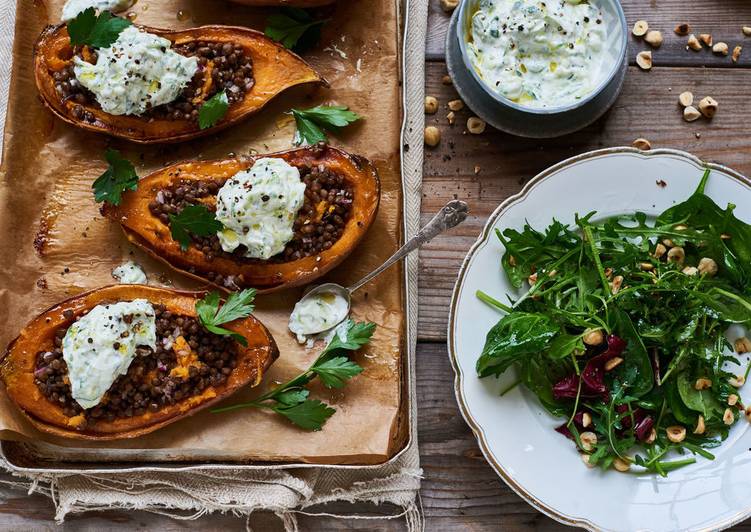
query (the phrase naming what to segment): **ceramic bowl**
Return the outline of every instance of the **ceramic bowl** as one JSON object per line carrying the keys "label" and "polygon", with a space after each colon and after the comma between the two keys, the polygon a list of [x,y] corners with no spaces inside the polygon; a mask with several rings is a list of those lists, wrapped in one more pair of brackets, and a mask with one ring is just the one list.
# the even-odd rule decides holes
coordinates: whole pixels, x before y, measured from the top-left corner
{"label": "ceramic bowl", "polygon": [[597,86],[589,95],[574,103],[558,107],[530,108],[512,101],[493,90],[482,80],[473,67],[468,52],[468,37],[471,26],[471,18],[478,8],[479,0],[463,0],[452,16],[446,42],[446,62],[456,90],[468,106],[481,118],[499,130],[522,137],[547,138],[565,135],[586,127],[605,113],[614,103],[621,90],[627,69],[627,40],[628,30],[624,12],[618,0],[592,0],[603,10],[608,37],[606,44],[610,68],[604,70]]}

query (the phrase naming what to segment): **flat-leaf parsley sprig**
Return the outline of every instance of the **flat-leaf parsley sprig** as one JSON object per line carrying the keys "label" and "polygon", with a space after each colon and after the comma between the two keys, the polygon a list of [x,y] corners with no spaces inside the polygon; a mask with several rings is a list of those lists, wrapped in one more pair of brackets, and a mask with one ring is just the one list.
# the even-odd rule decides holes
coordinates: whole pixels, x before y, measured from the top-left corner
{"label": "flat-leaf parsley sprig", "polygon": [[283,416],[296,425],[307,430],[320,430],[327,419],[335,413],[335,409],[317,399],[310,399],[306,385],[317,377],[329,388],[343,388],[349,379],[362,372],[363,368],[344,354],[355,351],[368,344],[375,330],[375,324],[368,322],[356,322],[348,319],[337,331],[332,339],[308,369],[302,373],[252,401],[211,410],[212,414],[244,408],[252,408],[269,409]]}
{"label": "flat-leaf parsley sprig", "polygon": [[279,12],[268,17],[264,31],[265,35],[282,44],[287,48],[299,53],[303,52],[318,43],[321,32],[321,27],[327,20],[314,20],[309,12],[300,8],[285,7]]}
{"label": "flat-leaf parsley sprig", "polygon": [[247,340],[241,335],[220,326],[221,325],[250,316],[254,309],[253,303],[256,293],[256,289],[247,289],[231,294],[220,307],[220,296],[218,292],[212,292],[196,303],[195,308],[200,322],[207,330],[215,334],[231,336],[242,345],[247,346]]}
{"label": "flat-leaf parsley sprig", "polygon": [[215,234],[222,229],[223,225],[215,218],[215,214],[204,205],[200,204],[187,206],[176,215],[172,214],[169,215],[171,234],[174,240],[179,243],[183,251],[187,250],[191,242],[190,234],[207,237]]}
{"label": "flat-leaf parsley sprig", "polygon": [[327,141],[326,131],[335,132],[344,127],[363,118],[346,106],[336,105],[334,106],[318,106],[308,109],[292,109],[291,114],[295,119],[297,128],[294,141],[297,146],[303,143],[311,145]]}
{"label": "flat-leaf parsley sprig", "polygon": [[200,107],[198,114],[198,120],[200,129],[205,129],[215,126],[226,114],[229,107],[229,101],[225,91],[220,90]]}
{"label": "flat-leaf parsley sprig", "polygon": [[109,164],[108,169],[98,178],[94,182],[92,186],[96,202],[105,202],[115,206],[120,205],[122,198],[122,193],[128,190],[136,190],[139,178],[132,163],[126,159],[122,157],[119,151],[112,149],[108,149],[105,154],[105,158]]}
{"label": "flat-leaf parsley sprig", "polygon": [[97,16],[94,8],[90,7],[80,13],[72,20],[68,23],[67,28],[70,39],[71,45],[87,45],[96,48],[106,48],[112,45],[118,38],[121,32],[132,24],[129,20],[123,18],[115,17],[107,11],[103,11]]}

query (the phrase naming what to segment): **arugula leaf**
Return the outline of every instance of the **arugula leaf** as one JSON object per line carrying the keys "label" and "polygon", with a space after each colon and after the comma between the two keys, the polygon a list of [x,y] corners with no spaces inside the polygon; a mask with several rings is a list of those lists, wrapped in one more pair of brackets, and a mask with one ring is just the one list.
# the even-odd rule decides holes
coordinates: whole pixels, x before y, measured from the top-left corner
{"label": "arugula leaf", "polygon": [[107,11],[103,11],[97,16],[93,7],[90,7],[80,13],[66,25],[70,38],[71,45],[87,45],[96,48],[106,48],[112,45],[118,38],[121,32],[132,24],[129,20],[123,18],[115,17]]}
{"label": "arugula leaf", "polygon": [[274,40],[281,43],[287,48],[299,53],[303,52],[316,44],[320,40],[321,26],[328,20],[314,20],[308,12],[301,8],[282,8],[281,13],[273,14],[267,18],[264,34]]}
{"label": "arugula leaf", "polygon": [[345,386],[347,380],[362,372],[364,368],[360,366],[346,357],[336,357],[324,361],[315,365],[311,368],[328,388],[341,388]]}
{"label": "arugula leaf", "polygon": [[488,332],[482,353],[477,362],[476,369],[479,377],[501,374],[513,364],[528,355],[545,350],[559,331],[559,326],[546,315],[516,311],[505,316]]}
{"label": "arugula leaf", "polygon": [[336,411],[328,405],[316,399],[308,399],[293,406],[279,406],[271,408],[273,411],[284,416],[290,421],[303,429],[316,431],[321,429],[323,425]]}
{"label": "arugula leaf", "polygon": [[198,121],[200,129],[205,129],[215,126],[226,114],[229,107],[229,102],[225,91],[221,90],[204,103],[200,108],[198,114]]}
{"label": "arugula leaf", "polygon": [[347,106],[319,106],[308,109],[292,109],[291,112],[296,121],[297,131],[295,137],[295,144],[299,145],[304,142],[311,145],[321,142],[327,141],[326,131],[335,132],[341,128],[362,118],[361,116],[354,112],[350,111]]}
{"label": "arugula leaf", "polygon": [[218,292],[211,292],[201,300],[197,301],[195,307],[200,322],[206,329],[215,334],[231,336],[242,345],[247,346],[247,340],[240,334],[221,327],[220,325],[249,316],[254,310],[253,302],[256,294],[256,289],[246,289],[242,291],[230,294],[225,303],[220,307],[220,296]]}
{"label": "arugula leaf", "polygon": [[118,151],[113,149],[108,149],[105,154],[105,158],[109,164],[108,169],[98,178],[94,182],[92,186],[96,202],[105,202],[115,206],[120,205],[123,192],[127,190],[136,190],[139,178],[132,163],[126,159],[122,157]]}
{"label": "arugula leaf", "polygon": [[183,251],[187,250],[191,242],[190,233],[200,236],[209,236],[216,233],[222,229],[222,224],[215,219],[215,214],[205,206],[201,204],[187,206],[177,215],[169,214],[171,235],[175,241],[179,242]]}
{"label": "arugula leaf", "polygon": [[[320,378],[324,385],[330,388],[343,388],[349,379],[362,372],[363,368],[345,356],[334,356],[344,352],[357,350],[368,343],[375,329],[375,324],[367,322],[358,322],[349,319],[337,329],[337,333],[307,370],[250,402],[212,409],[213,414],[243,408],[252,408],[269,409],[285,417],[293,423],[307,430],[319,430],[328,418],[335,413],[335,409],[318,400],[309,399],[309,391],[303,387],[316,377]],[[209,300],[208,309],[196,309],[199,316],[218,316],[218,294]]]}

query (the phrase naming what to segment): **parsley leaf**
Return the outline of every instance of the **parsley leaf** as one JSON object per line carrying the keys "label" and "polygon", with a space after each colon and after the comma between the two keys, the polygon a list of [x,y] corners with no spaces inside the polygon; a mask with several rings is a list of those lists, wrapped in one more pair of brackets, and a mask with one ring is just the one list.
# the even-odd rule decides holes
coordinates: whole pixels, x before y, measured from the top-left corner
{"label": "parsley leaf", "polygon": [[281,43],[287,48],[300,53],[314,46],[320,40],[321,26],[328,20],[314,20],[308,12],[299,8],[283,8],[280,13],[273,14],[267,18],[264,34],[274,40]]}
{"label": "parsley leaf", "polygon": [[330,388],[343,388],[348,380],[363,371],[363,368],[346,357],[341,356],[326,360],[321,363],[316,365],[311,368],[326,386]]}
{"label": "parsley leaf", "polygon": [[236,340],[243,345],[247,346],[247,340],[241,335],[219,326],[226,323],[249,316],[254,310],[253,301],[256,293],[256,289],[247,289],[237,293],[232,293],[220,308],[220,296],[218,292],[212,292],[196,303],[195,308],[200,322],[206,329],[215,334],[232,336]]}
{"label": "parsley leaf", "polygon": [[206,129],[212,127],[222,119],[228,111],[229,105],[228,98],[225,91],[221,90],[204,103],[199,109],[198,120],[200,129]]}
{"label": "parsley leaf", "polygon": [[70,38],[71,45],[88,45],[95,48],[106,48],[112,45],[118,38],[121,32],[132,24],[129,20],[123,18],[115,17],[107,11],[103,11],[97,16],[93,7],[90,7],[80,13],[72,20],[68,23],[67,27]]}
{"label": "parsley leaf", "polygon": [[[309,369],[250,402],[212,409],[213,414],[243,408],[252,408],[269,409],[285,417],[294,424],[307,430],[320,430],[327,419],[335,413],[335,409],[318,400],[308,398],[310,392],[304,387],[316,377],[320,378],[324,385],[330,388],[343,388],[348,380],[362,372],[363,368],[341,353],[348,351],[355,351],[369,342],[375,329],[375,323],[347,321],[337,329],[337,333],[316,359]],[[218,293],[213,301],[214,306],[218,305]],[[200,317],[205,312],[196,308]]]}
{"label": "parsley leaf", "polygon": [[187,250],[191,240],[190,233],[200,236],[209,236],[217,232],[223,228],[222,224],[215,219],[215,214],[205,206],[201,204],[187,206],[177,215],[169,214],[171,234],[174,239],[179,242],[183,251]]}
{"label": "parsley leaf", "polygon": [[308,109],[292,109],[291,112],[296,121],[297,129],[295,137],[295,144],[299,145],[304,142],[311,145],[320,142],[324,142],[327,140],[326,131],[335,132],[341,128],[362,118],[361,116],[349,110],[348,106],[319,106]]}
{"label": "parsley leaf", "polygon": [[329,417],[330,417],[337,411],[328,405],[316,399],[308,399],[293,406],[284,406],[271,408],[275,412],[282,415],[296,425],[307,430],[320,430]]}
{"label": "parsley leaf", "polygon": [[132,163],[126,159],[122,157],[118,151],[113,149],[108,149],[105,154],[105,158],[109,164],[108,168],[100,177],[96,179],[92,185],[96,202],[104,202],[117,206],[121,203],[122,193],[127,190],[136,190],[139,178]]}

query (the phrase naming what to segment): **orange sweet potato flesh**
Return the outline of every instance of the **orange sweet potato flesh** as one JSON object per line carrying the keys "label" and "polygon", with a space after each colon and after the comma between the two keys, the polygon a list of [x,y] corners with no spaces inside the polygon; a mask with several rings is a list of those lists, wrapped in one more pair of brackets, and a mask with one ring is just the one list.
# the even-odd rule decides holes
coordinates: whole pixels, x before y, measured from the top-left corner
{"label": "orange sweet potato flesh", "polygon": [[[208,161],[184,162],[164,168],[140,180],[136,191],[124,192],[121,204],[117,207],[106,204],[103,211],[106,216],[120,223],[128,239],[168,265],[192,277],[209,282],[208,272],[218,273],[225,277],[234,276],[236,284],[241,287],[253,287],[263,293],[310,283],[341,263],[360,241],[374,220],[377,212],[380,196],[380,183],[375,167],[367,160],[330,146],[302,148],[268,155],[259,155],[255,157]],[[344,177],[353,189],[353,201],[351,213],[341,237],[328,249],[313,255],[289,262],[239,261],[220,253],[210,261],[194,245],[182,252],[179,243],[172,238],[170,228],[149,211],[149,203],[153,201],[160,190],[175,182],[191,180],[215,180],[220,184],[233,175],[252,166],[255,160],[262,157],[279,157],[294,165],[318,166],[322,165]]]}
{"label": "orange sweet potato flesh", "polygon": [[194,317],[196,301],[206,294],[198,292],[187,292],[140,285],[115,285],[83,293],[54,306],[30,322],[10,344],[0,364],[0,376],[5,384],[7,394],[37,429],[44,432],[67,438],[90,440],[111,440],[137,437],[151,432],[190,415],[223,399],[246,385],[256,386],[279,354],[274,339],[264,325],[252,316],[226,324],[225,327],[244,336],[248,342],[247,348],[238,344],[237,366],[222,385],[208,387],[200,394],[163,407],[157,411],[112,420],[90,420],[83,430],[77,430],[75,420],[65,415],[61,406],[48,400],[34,382],[37,352],[53,349],[54,333],[60,328],[72,324],[75,319],[101,303],[145,299],[154,304],[161,304],[175,314]]}
{"label": "orange sweet potato flesh", "polygon": [[93,123],[74,116],[73,109],[76,104],[70,100],[66,101],[56,92],[54,73],[69,66],[73,54],[66,25],[48,26],[41,34],[34,51],[34,71],[36,83],[43,102],[54,114],[69,124],[88,130],[142,143],[178,142],[217,132],[238,122],[261,110],[269,101],[285,90],[297,85],[310,84],[327,85],[326,81],[309,65],[301,58],[261,33],[247,28],[228,26],[203,26],[181,31],[176,31],[142,27],[146,31],[167,39],[178,45],[196,41],[228,43],[241,45],[252,59],[254,84],[241,101],[231,104],[225,116],[214,126],[201,131],[197,121],[188,120],[154,119],[129,115],[112,115],[91,104],[81,106],[95,116]]}
{"label": "orange sweet potato flesh", "polygon": [[280,6],[303,7],[303,8],[320,6],[334,3],[337,0],[231,0],[232,2],[252,6]]}

